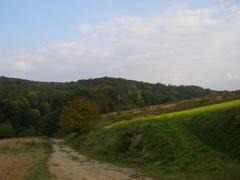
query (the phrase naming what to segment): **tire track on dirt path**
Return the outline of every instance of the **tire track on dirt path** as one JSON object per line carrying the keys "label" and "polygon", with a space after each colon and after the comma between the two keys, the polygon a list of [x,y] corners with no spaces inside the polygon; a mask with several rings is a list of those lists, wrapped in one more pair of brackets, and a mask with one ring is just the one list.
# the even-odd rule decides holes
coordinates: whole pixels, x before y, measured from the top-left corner
{"label": "tire track on dirt path", "polygon": [[113,165],[90,159],[87,156],[79,154],[79,153],[69,147],[62,144],[60,140],[53,140],[53,153],[49,161],[49,168],[51,173],[55,175],[57,179],[62,180],[153,180],[150,178],[144,177],[132,170],[127,168],[123,168],[117,167]]}

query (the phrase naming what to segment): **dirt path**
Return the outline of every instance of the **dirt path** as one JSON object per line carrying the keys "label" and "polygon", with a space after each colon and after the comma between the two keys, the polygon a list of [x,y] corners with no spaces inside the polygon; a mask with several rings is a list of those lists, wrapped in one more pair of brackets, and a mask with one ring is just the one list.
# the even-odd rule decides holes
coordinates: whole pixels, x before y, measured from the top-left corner
{"label": "dirt path", "polygon": [[72,149],[66,146],[61,144],[60,140],[54,140],[53,149],[54,151],[51,158],[50,157],[49,166],[51,173],[55,175],[57,179],[64,180],[137,180],[151,180],[150,178],[146,178],[140,175],[132,170],[125,168],[121,168],[114,166],[110,164],[104,163],[94,160],[89,159],[85,156],[80,154]]}

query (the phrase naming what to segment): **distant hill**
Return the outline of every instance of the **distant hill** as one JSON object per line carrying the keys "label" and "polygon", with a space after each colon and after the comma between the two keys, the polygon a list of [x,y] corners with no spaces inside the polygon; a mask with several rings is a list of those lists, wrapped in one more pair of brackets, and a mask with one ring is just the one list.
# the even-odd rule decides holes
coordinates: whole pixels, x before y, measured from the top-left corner
{"label": "distant hill", "polygon": [[178,86],[159,84],[161,83],[154,84],[123,79],[121,78],[107,78],[109,77],[85,80],[80,80],[76,82],[67,82],[63,83],[49,82],[40,82],[4,77],[0,77],[0,99],[13,99],[20,96],[28,96],[28,93],[34,93],[42,101],[46,101],[50,104],[52,108],[55,108],[67,101],[77,96],[85,96],[95,101],[100,107],[102,112],[109,112],[135,108],[164,103],[177,101],[187,99],[200,97],[213,94],[215,92],[208,89],[204,89],[197,86]]}

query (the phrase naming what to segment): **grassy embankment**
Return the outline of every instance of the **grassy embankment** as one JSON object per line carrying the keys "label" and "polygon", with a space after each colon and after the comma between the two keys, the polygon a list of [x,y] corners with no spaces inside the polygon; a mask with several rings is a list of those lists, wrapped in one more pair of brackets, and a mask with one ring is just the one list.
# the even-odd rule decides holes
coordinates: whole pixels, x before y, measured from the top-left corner
{"label": "grassy embankment", "polygon": [[52,150],[50,142],[48,140],[37,138],[14,138],[12,139],[5,139],[0,141],[0,159],[5,162],[0,162],[0,175],[2,178],[7,177],[11,179],[18,178],[16,179],[37,180],[50,180],[53,176],[49,173],[48,168],[48,159],[50,154]]}
{"label": "grassy embankment", "polygon": [[103,160],[117,164],[136,168],[149,175],[162,179],[238,179],[240,176],[240,111],[240,100],[234,101],[200,107],[188,110],[181,111],[154,116],[134,118],[130,120],[117,122],[103,127],[83,136],[76,138],[69,138],[68,143],[74,146],[82,152],[101,160]]}
{"label": "grassy embankment", "polygon": [[133,119],[134,117],[147,116],[152,115],[156,115],[173,112],[190,109],[203,106],[210,105],[218,103],[225,102],[233,100],[240,99],[240,91],[236,91],[238,92],[224,92],[216,95],[206,96],[201,98],[197,98],[185,100],[164,104],[162,104],[150,106],[128,110],[118,112],[114,112],[105,114],[102,115],[102,119],[100,123],[101,126],[103,123],[107,124],[117,122],[117,121]]}

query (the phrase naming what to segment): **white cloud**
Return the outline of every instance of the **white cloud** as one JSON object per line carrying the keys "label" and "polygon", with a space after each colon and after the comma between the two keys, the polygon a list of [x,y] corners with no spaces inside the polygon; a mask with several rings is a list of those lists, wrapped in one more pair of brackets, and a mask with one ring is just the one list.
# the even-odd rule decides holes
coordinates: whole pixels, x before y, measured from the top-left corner
{"label": "white cloud", "polygon": [[79,31],[83,33],[85,33],[89,31],[91,27],[90,25],[85,23],[86,24],[81,24],[79,28]]}
{"label": "white cloud", "polygon": [[240,80],[240,76],[238,75],[233,74],[229,73],[227,74],[226,74],[225,78],[229,80]]}
{"label": "white cloud", "polygon": [[220,5],[220,6],[198,9],[194,9],[184,6],[176,7],[157,14],[151,17],[136,17],[126,16],[95,24],[82,24],[79,29],[80,33],[84,33],[83,38],[79,41],[65,43],[65,42],[48,45],[35,50],[21,52],[4,55],[0,55],[0,68],[1,74],[10,75],[39,80],[53,80],[57,81],[72,80],[101,76],[120,76],[126,78],[152,82],[160,82],[176,84],[194,84],[215,89],[240,89],[240,79],[235,77],[240,77],[240,6],[234,5]]}

